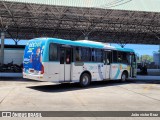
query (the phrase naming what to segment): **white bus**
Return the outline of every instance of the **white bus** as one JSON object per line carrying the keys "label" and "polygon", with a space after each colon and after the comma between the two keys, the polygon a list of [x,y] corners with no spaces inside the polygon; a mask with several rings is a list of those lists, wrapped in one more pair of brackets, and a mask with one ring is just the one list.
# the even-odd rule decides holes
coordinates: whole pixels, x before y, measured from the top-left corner
{"label": "white bus", "polygon": [[55,38],[38,38],[29,40],[25,48],[24,54],[23,69],[23,77],[26,78],[36,80],[54,82],[62,83],[67,82],[76,82],[80,83],[80,85],[84,87],[89,85],[92,81],[115,80],[119,80],[124,81],[131,77],[136,77],[136,57],[134,52],[132,49],[122,48],[116,48],[103,43],[84,40],[75,41],[59,39]]}

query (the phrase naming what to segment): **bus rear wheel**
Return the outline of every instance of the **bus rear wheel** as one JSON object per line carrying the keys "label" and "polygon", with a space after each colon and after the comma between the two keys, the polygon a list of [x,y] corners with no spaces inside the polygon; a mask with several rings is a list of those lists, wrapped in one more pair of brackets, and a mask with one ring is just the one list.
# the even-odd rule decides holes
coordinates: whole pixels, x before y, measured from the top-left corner
{"label": "bus rear wheel", "polygon": [[123,72],[121,76],[121,82],[125,82],[127,78],[127,73],[125,72]]}
{"label": "bus rear wheel", "polygon": [[80,78],[80,85],[81,87],[85,87],[89,85],[90,85],[91,79],[90,75],[86,73],[82,74],[82,76]]}

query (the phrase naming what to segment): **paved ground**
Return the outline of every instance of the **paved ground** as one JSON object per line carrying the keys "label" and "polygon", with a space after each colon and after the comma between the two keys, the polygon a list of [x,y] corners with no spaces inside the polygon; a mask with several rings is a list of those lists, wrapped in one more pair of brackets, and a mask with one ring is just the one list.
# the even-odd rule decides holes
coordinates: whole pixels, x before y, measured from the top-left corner
{"label": "paved ground", "polygon": [[[94,82],[90,87],[86,88],[81,88],[76,84],[57,84],[46,82],[40,82],[18,78],[11,79],[4,78],[0,78],[0,111],[38,111],[56,111],[54,110],[61,111],[101,111],[160,111],[160,81],[156,80],[139,80],[137,81],[133,80],[123,83],[115,81],[105,82]],[[88,118],[74,118],[77,119],[90,119]],[[143,117],[138,119],[144,119]],[[96,117],[92,119],[97,119]],[[129,119],[134,119],[133,117]],[[109,118],[112,119],[114,118]]]}

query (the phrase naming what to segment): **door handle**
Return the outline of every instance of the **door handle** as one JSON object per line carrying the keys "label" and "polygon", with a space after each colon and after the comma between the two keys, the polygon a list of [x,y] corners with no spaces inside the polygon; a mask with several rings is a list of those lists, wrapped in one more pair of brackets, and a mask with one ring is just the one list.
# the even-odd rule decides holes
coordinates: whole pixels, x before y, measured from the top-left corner
{"label": "door handle", "polygon": [[60,73],[56,73],[54,74],[58,74]]}

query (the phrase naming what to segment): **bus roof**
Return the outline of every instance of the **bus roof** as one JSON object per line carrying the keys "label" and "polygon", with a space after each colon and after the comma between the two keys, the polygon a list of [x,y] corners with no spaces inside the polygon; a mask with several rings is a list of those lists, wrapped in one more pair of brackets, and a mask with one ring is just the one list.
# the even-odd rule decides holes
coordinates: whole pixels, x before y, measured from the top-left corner
{"label": "bus roof", "polygon": [[31,39],[31,41],[35,41],[36,40],[48,42],[50,43],[51,42],[62,44],[74,46],[80,46],[94,48],[105,49],[114,50],[128,52],[134,52],[134,51],[133,49],[125,48],[121,48],[110,46],[110,45],[105,43],[92,41],[88,40],[79,40],[77,41],[67,40],[56,38],[34,38],[36,39]]}

